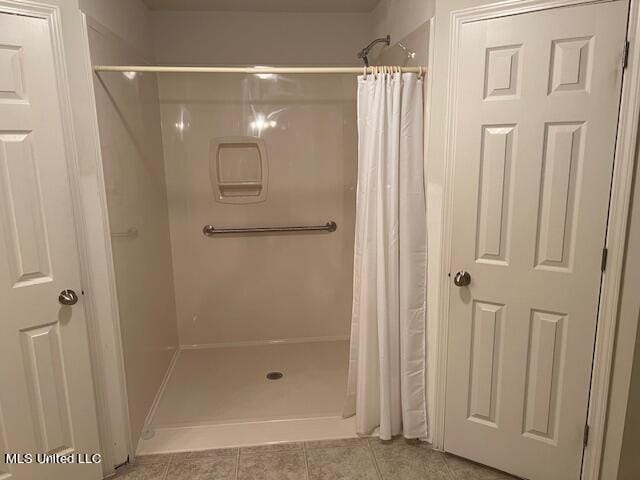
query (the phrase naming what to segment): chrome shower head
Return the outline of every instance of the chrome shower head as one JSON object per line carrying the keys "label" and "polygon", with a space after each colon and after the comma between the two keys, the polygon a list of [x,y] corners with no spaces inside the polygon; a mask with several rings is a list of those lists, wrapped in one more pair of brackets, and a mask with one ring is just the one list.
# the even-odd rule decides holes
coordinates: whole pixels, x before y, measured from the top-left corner
{"label": "chrome shower head", "polygon": [[388,47],[390,44],[390,39],[391,41],[390,35],[385,36],[387,37],[382,37],[374,40],[368,45],[358,52],[357,56],[364,61],[366,67],[370,66],[369,65],[368,55],[373,47],[374,46],[379,43],[385,43]]}

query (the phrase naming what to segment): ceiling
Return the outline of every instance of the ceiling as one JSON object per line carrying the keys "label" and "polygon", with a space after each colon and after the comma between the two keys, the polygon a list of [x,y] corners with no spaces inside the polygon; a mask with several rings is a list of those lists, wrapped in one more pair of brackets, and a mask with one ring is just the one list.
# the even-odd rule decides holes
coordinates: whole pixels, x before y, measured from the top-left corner
{"label": "ceiling", "polygon": [[306,12],[310,13],[333,12],[345,13],[350,12],[371,12],[380,0],[143,0],[149,9],[153,10],[214,11],[246,11],[269,12]]}

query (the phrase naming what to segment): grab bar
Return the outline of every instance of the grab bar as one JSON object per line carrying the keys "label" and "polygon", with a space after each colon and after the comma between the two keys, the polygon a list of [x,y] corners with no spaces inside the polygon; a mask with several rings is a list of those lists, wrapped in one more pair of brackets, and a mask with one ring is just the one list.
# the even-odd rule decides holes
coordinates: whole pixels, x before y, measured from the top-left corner
{"label": "grab bar", "polygon": [[289,232],[321,231],[332,232],[336,231],[337,225],[334,221],[330,221],[323,225],[309,226],[287,226],[265,227],[233,228],[217,228],[212,225],[204,225],[203,232],[205,236],[212,236],[220,234],[232,234],[255,233]]}
{"label": "grab bar", "polygon": [[122,237],[137,238],[139,234],[139,230],[135,227],[130,227],[127,231],[121,232],[113,232],[111,233],[111,237]]}

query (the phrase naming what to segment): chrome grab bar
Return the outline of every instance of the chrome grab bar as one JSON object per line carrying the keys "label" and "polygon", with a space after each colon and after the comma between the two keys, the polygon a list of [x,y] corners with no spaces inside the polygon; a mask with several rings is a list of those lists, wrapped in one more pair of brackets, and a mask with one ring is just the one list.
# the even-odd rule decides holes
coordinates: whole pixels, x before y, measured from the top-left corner
{"label": "chrome grab bar", "polygon": [[323,225],[307,226],[287,226],[265,227],[233,228],[217,228],[212,225],[204,225],[203,232],[205,236],[212,236],[220,234],[233,234],[256,233],[292,232],[320,231],[333,232],[337,230],[337,225],[334,221],[330,221]]}
{"label": "chrome grab bar", "polygon": [[121,232],[113,232],[111,233],[111,237],[122,237],[137,238],[139,234],[139,230],[135,227],[130,227],[127,231]]}

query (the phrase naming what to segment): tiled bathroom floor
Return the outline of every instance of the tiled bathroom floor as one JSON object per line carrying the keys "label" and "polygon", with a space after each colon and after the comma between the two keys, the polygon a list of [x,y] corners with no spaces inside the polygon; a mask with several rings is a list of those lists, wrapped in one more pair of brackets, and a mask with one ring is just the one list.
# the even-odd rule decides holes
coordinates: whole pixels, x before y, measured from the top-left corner
{"label": "tiled bathroom floor", "polygon": [[352,439],[269,445],[265,446],[180,453],[168,455],[152,455],[138,457],[133,465],[121,467],[115,479],[120,480],[336,480],[506,480],[515,478],[453,456],[434,451],[428,445],[421,443],[410,443],[401,438],[388,442],[382,442],[377,439],[356,438]]}
{"label": "tiled bathroom floor", "polygon": [[[294,343],[285,343],[250,346],[192,349],[184,349],[180,353],[152,421],[152,427],[160,427],[244,421],[333,416],[341,414],[346,390],[349,345],[347,340]],[[268,380],[265,375],[271,371],[283,372],[284,376],[279,380]]]}

